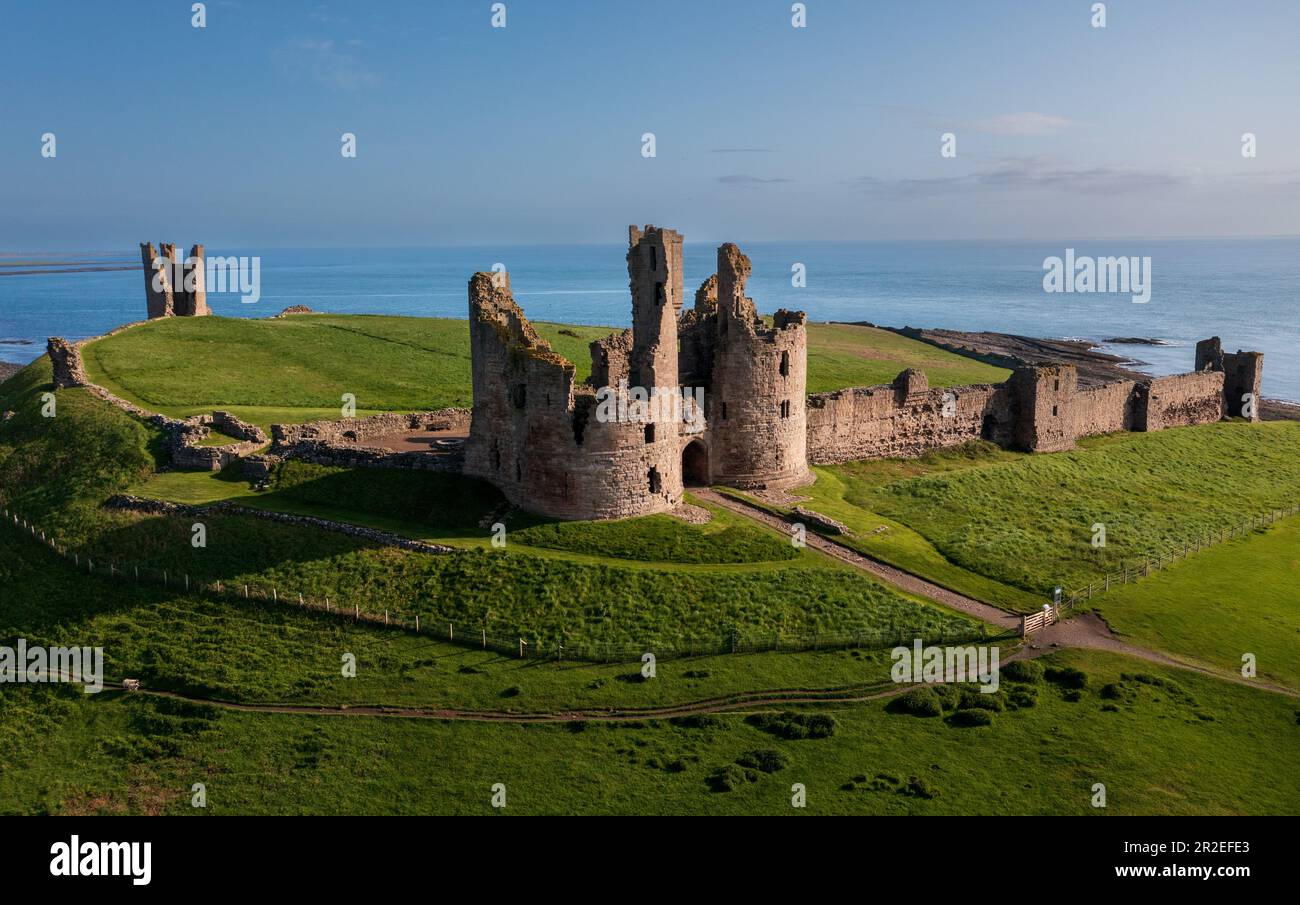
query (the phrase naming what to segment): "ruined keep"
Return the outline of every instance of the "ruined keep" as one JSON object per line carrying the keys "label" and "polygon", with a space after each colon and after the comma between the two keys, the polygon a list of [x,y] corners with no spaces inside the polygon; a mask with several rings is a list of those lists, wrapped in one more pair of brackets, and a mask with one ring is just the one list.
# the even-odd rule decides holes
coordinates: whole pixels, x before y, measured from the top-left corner
{"label": "ruined keep", "polygon": [[806,338],[804,313],[778,311],[769,329],[743,291],[751,264],[734,244],[718,249],[718,272],[696,292],[693,310],[683,312],[682,236],[673,230],[631,226],[627,256],[633,327],[591,344],[592,374],[585,384],[575,384],[575,368],[540,338],[513,299],[508,274],[478,272],[469,283],[473,403],[470,432],[465,451],[465,472],[492,481],[515,504],[548,516],[563,518],[613,518],[667,511],[680,504],[684,485],[727,484],[743,487],[788,487],[808,481],[805,412]]}
{"label": "ruined keep", "polygon": [[205,316],[211,313],[206,301],[206,280],[204,246],[194,244],[184,262],[179,262],[177,248],[174,244],[159,243],[160,255],[150,243],[140,243],[144,268],[148,320],[176,316]]}

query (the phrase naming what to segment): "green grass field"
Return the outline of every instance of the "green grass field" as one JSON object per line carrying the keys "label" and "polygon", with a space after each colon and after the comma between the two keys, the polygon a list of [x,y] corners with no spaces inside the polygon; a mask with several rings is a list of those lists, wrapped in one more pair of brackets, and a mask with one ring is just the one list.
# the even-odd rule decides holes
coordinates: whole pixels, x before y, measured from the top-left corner
{"label": "green grass field", "polygon": [[[871,516],[876,513],[920,535],[949,563],[990,580],[1043,595],[1059,581],[1072,590],[1108,573],[1177,548],[1203,534],[1295,502],[1295,487],[1300,486],[1300,422],[1272,422],[1256,424],[1226,422],[1147,434],[1124,434],[1085,440],[1077,451],[1047,455],[943,455],[910,463],[855,463],[823,469],[851,487],[844,498]],[[1106,547],[1092,546],[1094,524],[1106,527]]]}
{"label": "green grass field", "polygon": [[[1085,670],[1090,688],[1073,702],[1050,682],[1036,684],[1031,707],[993,714],[991,726],[958,729],[947,720],[890,713],[882,703],[803,711],[835,720],[831,737],[788,741],[736,714],[685,723],[654,720],[615,724],[583,723],[531,726],[382,718],[241,713],[109,693],[92,698],[66,688],[26,687],[0,700],[0,808],[7,813],[332,814],[352,813],[491,814],[492,787],[501,782],[508,792],[504,814],[1226,814],[1294,813],[1300,802],[1300,773],[1278,759],[1297,748],[1294,702],[1201,676],[1159,669],[1132,672],[1128,660],[1110,655],[1068,652],[1051,655],[1048,662]],[[739,787],[718,786],[719,771],[757,760],[772,772],[731,768]],[[207,788],[207,809],[191,808],[190,787],[201,780]],[[807,808],[791,808],[793,783],[806,786]],[[1106,809],[1092,808],[1093,784],[1106,784]],[[1118,689],[1114,700],[1101,696],[1108,685]]]}
{"label": "green grass field", "polygon": [[[986,576],[950,561],[925,537],[902,522],[880,515],[871,498],[871,491],[890,482],[925,473],[939,473],[979,462],[1015,461],[1019,455],[997,449],[988,443],[969,448],[936,452],[916,461],[884,460],[814,468],[815,483],[795,490],[795,496],[808,498],[800,504],[847,524],[854,534],[835,537],[836,541],[868,556],[920,576],[956,592],[1015,612],[1031,612],[1041,607],[1043,596]],[[728,493],[789,517],[794,507],[766,504],[748,494],[723,489]]]}
{"label": "green grass field", "polygon": [[906,368],[918,368],[926,374],[931,386],[953,386],[1003,382],[1011,372],[878,328],[845,324],[810,323],[808,327],[808,373],[807,392],[814,393],[833,391],[854,386],[868,386],[890,383]]}
{"label": "green grass field", "polygon": [[1114,629],[1137,643],[1152,646],[1216,670],[1240,675],[1243,654],[1255,654],[1259,678],[1300,690],[1300,517],[1291,517],[1271,527],[1216,546],[1167,567],[1136,584],[1119,587],[1093,600],[1093,606]]}
{"label": "green grass field", "polygon": [[[463,320],[349,315],[298,315],[281,319],[175,318],[151,322],[88,345],[83,352],[88,377],[120,396],[150,410],[181,418],[223,407],[266,429],[275,421],[292,422],[339,417],[342,393],[353,393],[359,413],[424,410],[471,404],[468,322]],[[923,368],[934,385],[1001,381],[1008,372],[879,329],[845,325],[810,325],[809,392],[888,382],[907,367]],[[537,331],[574,365],[578,382],[590,374],[590,342],[608,335],[613,328],[536,323]]]}

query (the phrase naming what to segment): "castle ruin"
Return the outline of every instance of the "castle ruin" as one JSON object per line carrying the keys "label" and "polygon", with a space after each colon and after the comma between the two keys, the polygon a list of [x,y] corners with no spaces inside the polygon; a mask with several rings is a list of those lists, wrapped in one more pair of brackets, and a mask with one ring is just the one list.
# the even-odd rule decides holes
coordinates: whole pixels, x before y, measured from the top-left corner
{"label": "castle ruin", "polygon": [[[577,384],[575,367],[539,336],[514,300],[508,273],[476,273],[468,283],[473,401],[463,471],[497,485],[511,503],[543,515],[562,519],[608,519],[670,511],[681,503],[685,486],[718,484],[751,489],[785,489],[812,481],[809,465],[887,457],[908,457],[981,439],[1031,452],[1068,451],[1082,437],[1119,431],[1150,431],[1241,417],[1257,420],[1263,354],[1252,352],[1224,353],[1217,337],[1197,344],[1195,371],[1173,376],[1081,386],[1073,365],[1019,367],[1005,383],[931,389],[923,372],[907,369],[891,384],[806,395],[807,351],[806,314],[779,309],[768,326],[744,292],[751,261],[730,242],[717,249],[717,272],[700,286],[688,311],[684,306],[681,234],[669,229],[631,226],[627,256],[633,327],[591,343],[591,377]],[[679,405],[655,405],[674,398]]]}
{"label": "castle ruin", "polygon": [[557,518],[614,518],[668,511],[680,505],[684,485],[726,484],[741,487],[789,487],[809,481],[805,420],[806,330],[803,312],[778,311],[769,329],[743,291],[751,263],[733,244],[718,248],[718,272],[696,293],[693,309],[683,313],[682,236],[671,229],[630,227],[627,258],[633,327],[591,344],[591,376],[585,384],[575,383],[575,368],[540,338],[513,299],[508,274],[476,273],[469,283],[473,408],[464,471],[496,484],[513,504]]}
{"label": "castle ruin", "polygon": [[160,254],[151,243],[140,243],[144,268],[148,320],[176,316],[205,316],[211,313],[206,301],[206,281],[204,245],[194,245],[183,262],[179,262],[176,244],[159,243]]}

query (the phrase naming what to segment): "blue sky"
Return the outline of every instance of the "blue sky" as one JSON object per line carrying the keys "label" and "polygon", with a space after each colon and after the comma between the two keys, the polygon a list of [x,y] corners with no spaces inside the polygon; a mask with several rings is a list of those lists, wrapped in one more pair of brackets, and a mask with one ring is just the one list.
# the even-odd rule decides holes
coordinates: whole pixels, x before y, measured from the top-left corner
{"label": "blue sky", "polygon": [[[619,242],[628,222],[672,224],[695,240],[1195,236],[1300,234],[1300,4],[1294,0],[1113,0],[1104,30],[1090,25],[1092,0],[1018,2],[806,0],[808,28],[792,29],[787,0],[627,3],[610,0],[506,0],[507,28],[491,28],[491,1],[389,2],[208,0],[206,29],[191,28],[190,0],[35,3],[4,1],[0,11],[0,250],[129,248],[144,238],[231,247],[579,242]],[[1241,133],[1257,134],[1258,157],[1242,158]],[[357,159],[339,155],[343,132],[357,135]],[[939,156],[943,132],[957,135],[957,157]],[[41,135],[56,134],[57,158],[41,158]],[[656,133],[656,158],[640,155],[644,132]]]}

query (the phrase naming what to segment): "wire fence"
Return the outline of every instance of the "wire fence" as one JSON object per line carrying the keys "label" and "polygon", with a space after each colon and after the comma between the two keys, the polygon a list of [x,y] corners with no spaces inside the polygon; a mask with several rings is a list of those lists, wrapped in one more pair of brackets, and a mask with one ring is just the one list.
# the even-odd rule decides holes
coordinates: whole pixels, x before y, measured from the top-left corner
{"label": "wire fence", "polygon": [[1114,586],[1128,584],[1137,580],[1204,549],[1244,535],[1249,532],[1267,527],[1284,518],[1300,514],[1300,503],[1291,506],[1250,517],[1240,522],[1205,531],[1181,545],[1153,558],[1147,558],[1131,566],[1127,565],[1119,571],[1105,574],[1099,579],[1064,595],[1060,606],[1069,610],[1079,603],[1110,590]]}
{"label": "wire fence", "polygon": [[813,651],[845,649],[881,649],[912,645],[918,638],[925,646],[987,642],[1005,635],[991,632],[985,623],[959,627],[892,625],[846,632],[792,635],[778,632],[756,634],[724,629],[716,638],[649,644],[586,642],[571,643],[499,634],[485,625],[466,625],[419,615],[367,610],[354,600],[309,595],[268,584],[197,579],[186,573],[150,566],[94,559],[83,552],[68,550],[51,535],[4,507],[0,507],[4,522],[18,528],[88,574],[143,584],[149,584],[214,598],[290,606],[372,626],[404,631],[519,658],[556,661],[563,660],[615,663],[640,662],[648,652],[657,660],[724,654]]}

